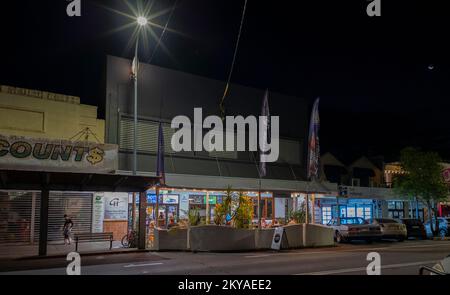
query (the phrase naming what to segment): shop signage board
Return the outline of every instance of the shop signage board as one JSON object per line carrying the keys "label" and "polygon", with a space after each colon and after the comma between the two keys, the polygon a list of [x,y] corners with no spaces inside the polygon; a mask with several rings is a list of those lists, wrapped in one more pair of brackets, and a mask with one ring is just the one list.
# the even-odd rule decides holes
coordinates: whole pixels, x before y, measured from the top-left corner
{"label": "shop signage board", "polygon": [[[159,204],[178,204],[179,202],[179,195],[172,194],[168,195],[164,195],[160,194],[159,199]],[[156,202],[156,194],[148,193],[147,196],[147,203],[150,204],[155,204]]]}
{"label": "shop signage board", "polygon": [[284,232],[284,228],[282,227],[279,227],[275,228],[272,242],[271,247],[271,249],[276,250],[280,250]]}
{"label": "shop signage board", "polygon": [[0,135],[0,165],[3,169],[16,170],[51,171],[57,172],[62,171],[66,172],[95,173],[111,173],[118,169],[118,146],[110,144],[101,144],[90,142],[77,142],[61,140],[42,139]]}
{"label": "shop signage board", "polygon": [[179,196],[177,195],[163,195],[163,204],[178,204],[179,202]]}
{"label": "shop signage board", "polygon": [[105,193],[105,211],[104,218],[108,220],[128,220],[128,195],[119,193]]}
{"label": "shop signage board", "polygon": [[92,232],[95,233],[102,233],[103,231],[103,226],[105,211],[105,199],[103,195],[101,194],[95,194],[93,198],[92,217]]}

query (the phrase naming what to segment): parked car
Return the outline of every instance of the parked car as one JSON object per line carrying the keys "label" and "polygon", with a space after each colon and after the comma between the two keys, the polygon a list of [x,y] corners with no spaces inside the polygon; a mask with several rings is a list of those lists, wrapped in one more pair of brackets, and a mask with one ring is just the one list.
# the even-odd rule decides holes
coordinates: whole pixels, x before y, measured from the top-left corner
{"label": "parked car", "polygon": [[426,231],[424,225],[420,219],[405,218],[400,221],[406,226],[407,232],[407,238],[411,238],[412,237],[422,239],[427,239]]}
{"label": "parked car", "polygon": [[368,221],[370,222],[370,223],[375,225],[379,225],[381,230],[382,238],[383,239],[395,239],[399,241],[404,241],[407,237],[407,230],[406,225],[399,222],[393,219],[387,218],[375,218]]}
{"label": "parked car", "polygon": [[[447,218],[442,217],[438,217],[437,219],[439,223],[439,228],[438,233],[439,237],[444,237],[449,235],[450,231],[450,217],[445,217]],[[432,238],[433,236],[432,229],[431,231],[430,220],[426,221],[424,225],[425,225],[426,233],[428,238]],[[433,227],[435,227],[436,219],[433,218]]]}
{"label": "parked car", "polygon": [[363,240],[367,241],[380,240],[382,236],[380,226],[376,225],[370,224],[362,218],[358,217],[343,217],[341,218],[332,218],[327,225],[333,228],[335,232],[334,237],[336,242],[341,243],[341,242],[357,240]]}
{"label": "parked car", "polygon": [[450,275],[450,255],[445,258],[433,266],[434,267],[423,266],[420,268],[419,273],[420,275],[424,275],[426,270],[427,271],[428,271],[430,275]]}

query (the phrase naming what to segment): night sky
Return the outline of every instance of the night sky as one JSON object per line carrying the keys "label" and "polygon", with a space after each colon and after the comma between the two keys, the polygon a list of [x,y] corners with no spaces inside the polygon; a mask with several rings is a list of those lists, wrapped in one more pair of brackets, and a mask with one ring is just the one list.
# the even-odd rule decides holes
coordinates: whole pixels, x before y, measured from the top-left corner
{"label": "night sky", "polygon": [[[311,102],[317,97],[321,97],[321,142],[323,151],[331,151],[346,163],[362,155],[376,156],[384,154],[386,161],[396,160],[401,148],[411,146],[437,151],[446,159],[450,160],[449,87],[450,78],[449,41],[450,18],[441,1],[402,1],[382,0],[382,17],[369,18],[366,13],[367,0],[299,1],[271,1],[249,0],[244,28],[232,82],[305,98]],[[82,0],[82,16],[70,18],[66,14],[67,0],[29,1],[10,1],[0,3],[1,27],[0,84],[57,92],[81,97],[82,103],[100,105],[100,116],[104,116],[102,105],[104,98],[104,67],[107,54],[131,58],[134,51],[125,49],[133,28],[119,32],[107,33],[130,21],[125,17],[114,13],[103,6],[131,13],[122,0],[100,1]],[[166,32],[163,42],[171,54],[159,49],[155,54],[153,64],[222,80],[226,79],[230,67],[244,0],[179,0],[169,26],[183,34]],[[176,0],[156,0],[151,13],[170,9]],[[144,62],[150,58],[156,40],[150,38],[149,49],[142,48],[140,53]],[[169,15],[169,11],[155,18],[154,22],[164,26]],[[161,29],[155,28],[155,34],[161,34]],[[295,110],[291,110],[291,115],[296,116]]]}

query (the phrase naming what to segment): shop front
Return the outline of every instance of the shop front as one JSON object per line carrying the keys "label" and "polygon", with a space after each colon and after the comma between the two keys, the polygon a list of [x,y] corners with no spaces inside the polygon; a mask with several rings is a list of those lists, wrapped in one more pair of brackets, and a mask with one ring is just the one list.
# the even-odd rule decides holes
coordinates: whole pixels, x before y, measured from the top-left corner
{"label": "shop front", "polygon": [[164,227],[172,223],[177,223],[179,220],[179,205],[180,195],[175,193],[169,193],[163,190],[159,197],[158,208],[158,212],[156,212],[156,202],[157,196],[154,191],[149,191],[151,192],[147,192],[147,214],[149,222],[154,222],[158,218],[158,227]]}
{"label": "shop front", "polygon": [[317,194],[312,193],[308,194],[300,193],[296,193],[292,195],[294,202],[294,210],[301,210],[308,211],[309,219],[311,223],[322,224],[326,225],[332,218],[343,217],[360,217],[366,220],[383,216],[383,200],[372,198],[367,198],[362,196],[350,198],[338,197],[333,194]]}
{"label": "shop front", "polygon": [[[199,217],[201,224],[206,224],[208,219],[210,224],[214,224],[215,210],[217,205],[222,204],[226,195],[226,191],[209,191],[197,189],[165,189],[160,191],[158,207],[158,227],[166,227],[172,223],[177,223],[183,220],[188,220],[190,215],[195,215]],[[264,191],[261,195],[261,218],[270,224],[275,217],[276,208],[273,193]],[[147,192],[147,206],[148,224],[154,223],[156,216],[156,193],[154,189]],[[244,196],[251,198],[253,205],[252,215],[254,223],[257,223],[258,213],[258,192],[234,191],[232,195],[236,198],[240,193]],[[276,218],[285,218],[285,199],[283,199],[278,211],[283,211]]]}
{"label": "shop front", "polygon": [[[261,219],[264,219],[266,223],[271,224],[275,217],[274,212],[275,214],[275,204],[272,192],[265,192],[261,194],[261,201],[260,205],[261,215]],[[252,213],[253,223],[257,224],[258,220],[258,192],[244,192],[244,196],[250,197],[252,201],[253,207]]]}
{"label": "shop front", "polygon": [[[72,239],[79,234],[112,233],[114,241],[119,241],[128,232],[128,192],[142,193],[157,182],[156,177],[130,176],[116,174],[118,162],[118,147],[114,145],[86,142],[76,142],[60,140],[30,138],[0,135],[0,256],[46,255],[49,246],[51,254],[59,254],[74,250],[75,245],[64,245],[63,227],[66,217],[72,220],[73,226],[71,234]],[[138,245],[143,248],[143,242]]]}

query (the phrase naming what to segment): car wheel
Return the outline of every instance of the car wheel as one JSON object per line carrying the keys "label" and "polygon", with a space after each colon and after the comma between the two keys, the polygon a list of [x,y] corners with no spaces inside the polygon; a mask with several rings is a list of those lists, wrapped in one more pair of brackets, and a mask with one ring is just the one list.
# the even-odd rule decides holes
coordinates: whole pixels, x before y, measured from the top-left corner
{"label": "car wheel", "polygon": [[398,239],[398,242],[404,242],[405,238],[403,237],[402,237]]}

